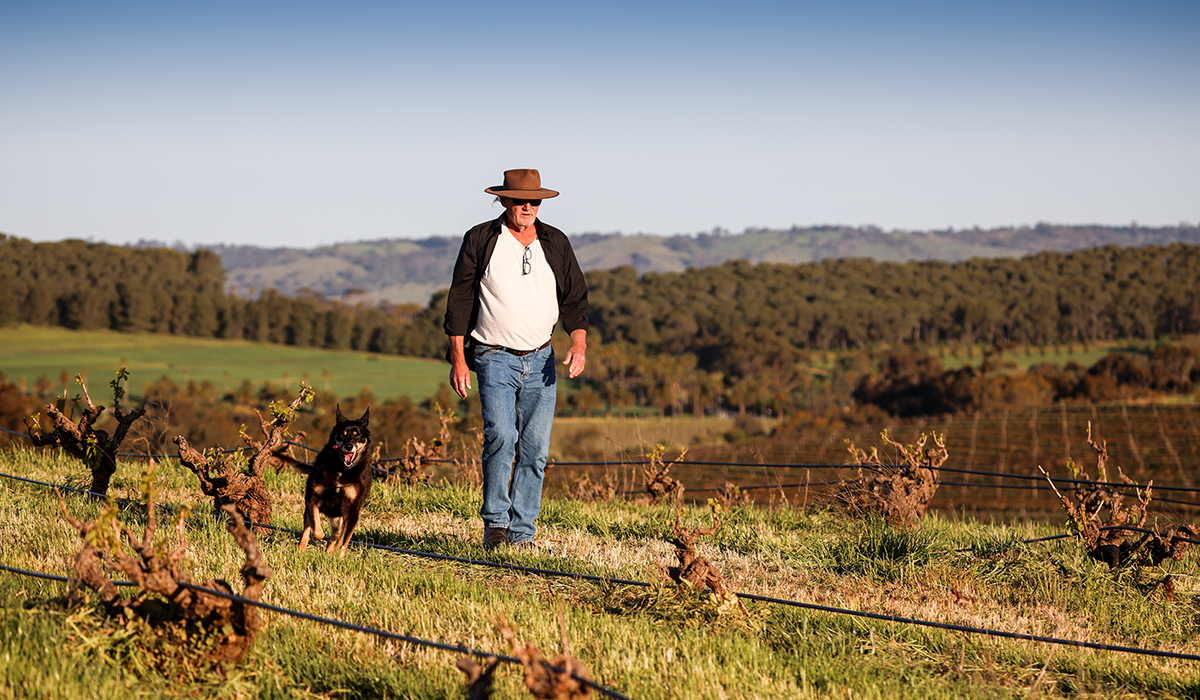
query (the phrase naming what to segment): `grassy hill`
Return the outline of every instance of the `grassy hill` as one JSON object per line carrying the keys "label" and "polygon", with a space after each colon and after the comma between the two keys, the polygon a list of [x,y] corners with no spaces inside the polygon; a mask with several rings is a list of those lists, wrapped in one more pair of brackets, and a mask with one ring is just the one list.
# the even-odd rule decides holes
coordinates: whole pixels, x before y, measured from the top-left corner
{"label": "grassy hill", "polygon": [[102,389],[118,368],[127,367],[131,375],[130,391],[138,396],[142,385],[166,376],[178,383],[210,381],[218,390],[225,391],[247,379],[256,386],[268,381],[294,388],[302,379],[318,389],[331,391],[340,396],[356,395],[365,386],[380,400],[407,395],[418,402],[435,393],[439,384],[447,382],[447,364],[436,360],[255,343],[244,341],[144,333],[121,333],[107,330],[74,331],[58,327],[20,325],[0,329],[0,368],[14,384],[24,380],[31,390],[40,376],[45,375],[61,393],[61,375],[65,372],[71,382],[77,373],[89,378],[89,386]]}
{"label": "grassy hill", "polygon": [[[553,656],[567,648],[590,669],[592,678],[632,698],[1193,697],[1200,691],[1200,672],[1194,662],[1031,643],[747,600],[743,604],[661,584],[665,567],[675,565],[674,549],[664,538],[675,518],[673,508],[617,500],[579,501],[555,493],[546,498],[539,529],[542,552],[481,549],[478,487],[460,483],[414,487],[382,482],[375,484],[356,535],[360,541],[453,557],[653,583],[645,587],[571,579],[353,546],[342,560],[315,549],[300,553],[295,536],[285,530],[258,536],[271,576],[262,588],[265,603],[429,640],[510,654],[496,623],[505,619],[520,639]],[[913,530],[897,531],[871,520],[851,519],[830,509],[734,505],[715,535],[701,538],[697,551],[720,571],[732,590],[838,608],[1056,637],[1197,654],[1195,555],[1154,570],[1112,571],[1087,557],[1073,540],[1023,545],[1023,539],[1057,533],[1059,526],[1022,521],[1004,524],[927,517]],[[245,660],[223,669],[197,664],[205,645],[193,629],[189,647],[181,647],[182,630],[144,620],[106,617],[92,592],[68,605],[65,584],[0,571],[0,696],[70,698],[260,697],[265,698],[462,698],[458,655],[272,613]],[[49,489],[0,477],[0,528],[6,566],[67,576],[81,544]],[[193,508],[181,528],[194,581],[223,578],[240,590],[241,553],[196,487],[195,477],[172,462],[162,462],[153,474],[163,503]],[[0,454],[0,472],[54,482],[77,479],[83,468],[50,452]],[[302,476],[269,473],[276,526],[300,528]],[[504,664],[496,672],[495,699],[527,698],[518,667]],[[111,492],[140,500],[141,466],[125,463],[119,469]],[[104,505],[68,493],[65,508],[78,519],[96,519]],[[117,516],[139,537],[146,522],[144,509],[128,505]],[[168,552],[178,542],[175,527],[164,515],[156,538]],[[684,508],[684,527],[710,523],[706,511]],[[1175,582],[1170,596],[1156,583],[1168,573]]]}
{"label": "grassy hill", "polygon": [[[571,236],[577,255],[584,270],[601,270],[630,264],[640,272],[674,272],[719,264],[732,259],[793,264],[840,258],[863,257],[884,261],[931,259],[958,261],[974,257],[1014,257],[1046,250],[1064,252],[1103,245],[1137,246],[1175,242],[1200,242],[1200,227],[1072,226],[1040,224],[1030,227],[913,232],[885,231],[872,227],[820,226],[785,229],[752,229],[739,234],[717,231],[689,236],[626,235],[585,233]],[[303,249],[224,245],[210,248],[220,256],[228,275],[227,284],[243,294],[273,287],[290,296],[306,289],[334,298],[348,294],[351,301],[427,304],[434,291],[448,286],[460,238],[434,237],[419,240],[385,239]]]}

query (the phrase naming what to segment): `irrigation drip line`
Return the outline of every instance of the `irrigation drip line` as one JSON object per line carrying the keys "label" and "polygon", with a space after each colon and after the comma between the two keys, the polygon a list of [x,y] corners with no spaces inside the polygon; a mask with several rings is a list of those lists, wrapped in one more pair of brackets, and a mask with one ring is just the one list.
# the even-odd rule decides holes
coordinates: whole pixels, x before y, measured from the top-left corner
{"label": "irrigation drip line", "polygon": [[[939,482],[940,486],[987,489],[1033,490],[1046,493],[1052,493],[1052,489],[1044,485],[985,484],[981,483],[955,482]],[[735,487],[740,491],[830,486],[857,483],[860,479],[849,479],[838,481],[826,481],[802,483],[739,486]],[[1169,503],[1192,507],[1200,507],[1200,503],[1163,497],[1154,497],[1154,502]],[[706,487],[704,488],[686,488],[684,492],[691,493],[722,492],[724,487]],[[616,495],[644,495],[648,493],[645,489],[616,491]],[[1063,486],[1059,491],[1070,492],[1082,490],[1082,487],[1071,487]]]}
{"label": "irrigation drip line", "polygon": [[1195,661],[1200,661],[1200,655],[1115,645],[997,630],[860,611],[750,594],[737,593],[740,598],[837,614],[848,615],[896,623],[907,624],[1013,639],[1031,641],[1101,650]]}
{"label": "irrigation drip line", "polygon": [[[123,457],[148,458],[158,459],[179,458],[180,454],[153,454],[131,453],[116,453],[116,456]],[[26,438],[32,440],[32,436],[27,434],[0,427],[0,432],[6,433]],[[229,449],[221,450],[221,453],[228,454],[235,452],[243,448]]]}
{"label": "irrigation drip line", "polygon": [[[157,459],[181,459],[180,453],[168,454],[117,453],[115,454],[119,457],[148,458]],[[27,438],[32,440],[32,436],[0,427],[0,431],[11,434]],[[283,441],[287,444],[297,446],[309,450],[318,452],[321,451],[299,443],[288,441]],[[231,454],[246,448],[233,448],[220,450],[220,454]],[[391,474],[391,472],[373,467],[371,467],[373,471],[386,474]],[[299,462],[299,466],[306,466],[311,467],[312,463]]]}
{"label": "irrigation drip line", "polygon": [[[1119,645],[1115,645],[999,630],[862,611],[746,593],[735,593],[739,598],[772,604],[868,619],[1012,639],[1098,650],[1194,661],[1200,661],[1200,655]],[[368,627],[286,608],[193,584],[176,581],[182,587],[313,622],[445,651],[467,654],[485,659],[493,658],[507,663],[522,664],[521,660],[511,656],[488,653],[461,645],[453,645]],[[0,569],[27,576],[63,582],[69,582],[69,578],[0,565]],[[625,696],[616,691],[571,673],[572,678],[610,697],[627,700]],[[547,668],[556,673],[563,673],[564,670],[543,662]],[[121,582],[117,585],[129,584],[133,582]]]}
{"label": "irrigation drip line", "polygon": [[[867,612],[739,592],[733,592],[739,598],[836,614],[841,614],[885,621],[999,637],[1101,650],[1195,661],[1200,661],[1200,655],[1065,639],[953,624]],[[421,558],[462,563],[536,574],[639,587],[654,587],[652,583],[592,575],[465,558],[388,546],[352,539],[349,543],[358,546],[405,554]],[[271,530],[299,534],[296,530],[246,521],[246,524]],[[1024,541],[1029,543],[1067,538],[1071,534],[1062,534]],[[1109,526],[1101,529],[1140,529],[1124,526]],[[1200,541],[1178,538],[1189,543],[1200,544]],[[0,477],[9,475],[0,473]]]}
{"label": "irrigation drip line", "polygon": [[[0,477],[11,479],[18,481],[70,491],[92,496],[103,498],[110,497],[106,494],[103,494],[65,485],[55,484],[4,473],[0,473]],[[131,500],[119,497],[113,497],[118,502]]]}
{"label": "irrigation drip line", "polygon": [[[726,466],[772,468],[841,469],[874,469],[899,468],[904,465],[876,465],[777,463],[718,462],[703,461],[680,462],[680,466]],[[1023,480],[1042,481],[1045,477],[1033,475],[1024,475],[946,467],[928,468],[934,471],[949,472]],[[615,465],[611,462],[551,462],[546,466],[628,466],[649,465],[650,461],[628,461]],[[1069,483],[1127,488],[1147,488],[1144,484],[1130,484],[1115,482],[1095,482],[1083,479],[1055,479],[1061,483]],[[1200,487],[1185,487],[1165,485],[1153,485],[1153,489],[1188,492],[1200,492]],[[427,462],[449,461],[451,460],[423,460]],[[981,483],[980,486],[996,486]]]}
{"label": "irrigation drip line", "polygon": [[[419,460],[423,463],[431,463],[435,464],[440,463],[451,463],[454,461],[450,459],[437,459],[423,458]],[[404,458],[386,458],[375,461],[378,464],[400,462],[404,460]]]}
{"label": "irrigation drip line", "polygon": [[[790,469],[796,468],[817,469],[897,468],[904,465],[868,465],[832,464],[691,461],[679,463],[688,466],[723,466]],[[948,472],[1022,480],[1042,481],[1045,477],[947,467],[926,467],[934,471]],[[547,466],[567,467],[580,466],[645,466],[653,463],[648,460],[617,461],[566,461],[548,462]],[[1095,482],[1083,479],[1055,479],[1060,483],[1069,483],[1126,488],[1147,488],[1147,484],[1111,482]],[[1200,493],[1200,487],[1191,487],[1164,485],[1152,485],[1157,490]],[[163,459],[181,457],[177,454],[157,454],[118,453],[117,456]],[[454,463],[454,459],[430,458],[419,458],[420,463],[433,464]],[[296,446],[312,452],[320,452],[318,448],[291,441],[283,441],[289,445]],[[373,464],[383,464],[403,461],[407,458],[386,458],[377,460]],[[0,427],[3,432],[31,439],[29,435]],[[372,466],[372,470],[378,473],[393,475],[390,471]],[[221,450],[225,455],[243,448]],[[301,462],[302,467],[312,465]]]}
{"label": "irrigation drip line", "polygon": [[[181,455],[179,453],[169,454],[153,454],[131,453],[116,453],[116,456],[123,457],[161,459],[180,459]],[[245,448],[233,448],[218,450],[222,454],[232,454]]]}
{"label": "irrigation drip line", "polygon": [[[904,465],[850,465],[779,463],[706,462],[689,462],[680,463],[689,466],[734,466],[772,468],[850,469],[864,468],[870,469],[900,468]],[[1045,477],[1033,475],[1024,475],[946,467],[926,467],[934,471],[950,472],[1024,480],[1042,481]],[[1056,481],[1066,483],[1087,484],[1128,488],[1147,488],[1144,484],[1130,484],[1115,482],[1095,482],[1083,479],[1056,479]],[[1186,487],[1162,485],[1153,485],[1154,489],[1190,492],[1200,492],[1200,487]],[[578,463],[558,462],[559,466],[571,466],[577,464],[598,464],[596,463]],[[631,462],[627,464],[647,464],[647,462]]]}
{"label": "irrigation drip line", "polygon": [[[0,569],[14,573],[41,579],[62,582],[71,582],[70,578],[51,574],[21,569],[0,564]],[[115,586],[133,586],[137,584],[132,581],[111,581]]]}
{"label": "irrigation drip line", "polygon": [[[734,487],[741,491],[782,488],[797,488],[809,486],[828,486],[857,483],[860,479],[848,479],[850,480],[763,485],[741,486]],[[1049,488],[1042,486],[1030,486],[1006,484],[991,484],[956,482],[939,482],[939,486],[967,487],[976,488],[989,488],[1033,490],[1051,492]],[[705,488],[685,488],[686,492],[690,493],[720,491],[725,490],[721,487],[707,487]],[[648,493],[644,488],[640,490],[628,490],[617,492],[622,495],[643,494]],[[1064,487],[1059,491],[1078,491],[1080,487]],[[1200,505],[1191,502],[1173,501],[1193,505]],[[1155,501],[1167,500],[1155,498]]]}
{"label": "irrigation drip line", "polygon": [[[395,547],[357,540],[350,540],[350,544],[434,559],[511,569],[526,572],[572,577],[581,579],[630,585],[652,585],[641,582],[584,574],[541,569],[516,565],[457,557]],[[36,480],[0,472],[0,477],[37,485],[50,487],[102,498],[111,498],[120,503],[141,503],[133,499],[112,496],[65,485]],[[301,535],[299,530],[246,521],[250,525],[272,531],[283,532],[295,535]],[[1129,526],[1104,526],[1100,530],[1119,529],[1154,534],[1158,534],[1151,530]],[[1025,544],[1071,537],[1071,533],[1024,540]],[[795,487],[803,484],[786,484],[751,487],[747,487],[743,490],[754,488],[762,489]],[[1200,546],[1200,541],[1186,538],[1175,538],[1181,541]],[[173,512],[177,509],[166,504],[155,504],[162,509]],[[974,548],[964,548],[953,551],[969,551]],[[820,482],[830,484],[834,484],[842,482]],[[623,493],[642,493],[640,492],[619,492]],[[1180,501],[1170,501],[1177,503],[1185,503]],[[699,489],[694,491],[714,489]]]}
{"label": "irrigation drip line", "polygon": [[[1106,526],[1098,528],[1099,531],[1120,530],[1139,532],[1149,534],[1160,534],[1152,530],[1133,526],[1115,525],[1117,526]],[[1027,544],[1036,543],[1067,538],[1075,536],[1074,532],[1023,540],[1020,543]],[[1179,537],[1172,539],[1179,541],[1200,545],[1200,540]],[[951,551],[958,552],[962,552],[973,551],[976,547],[972,547],[958,548]]]}
{"label": "irrigation drip line", "polygon": [[10,572],[41,579],[62,582],[69,582],[70,578],[44,573],[31,571],[0,564],[0,569]]}
{"label": "irrigation drip line", "polygon": [[[748,491],[753,490],[795,488],[804,487],[810,484],[799,483],[792,484],[755,485],[749,486],[734,486],[739,491]],[[686,489],[687,492],[695,493],[704,492],[716,492],[723,491],[724,487],[708,487],[706,488],[694,488]],[[817,482],[810,485],[838,484],[843,482]],[[622,494],[642,493],[646,493],[645,489],[640,491],[623,491]]]}
{"label": "irrigation drip line", "polygon": [[[1067,483],[1115,487],[1144,489],[1149,486],[1146,484],[1113,482],[1099,482],[1082,479],[1074,479],[1058,478],[1054,481],[1062,483]],[[1014,479],[1040,481],[1047,477],[1032,475],[1004,474],[1003,473],[974,471],[942,467],[939,471],[945,471],[994,476]],[[1155,489],[1186,492],[1200,492],[1200,487],[1185,487],[1165,485],[1148,485]]]}
{"label": "irrigation drip line", "polygon": [[[1115,525],[1113,526],[1105,526],[1097,529],[1101,531],[1112,530],[1120,530],[1138,532],[1148,534],[1160,534],[1152,530],[1135,526]],[[1184,538],[1172,538],[1177,540],[1193,544],[1200,544],[1200,541]]]}
{"label": "irrigation drip line", "polygon": [[[1008,484],[987,484],[956,482],[940,482],[941,486],[963,487],[984,489],[993,488],[997,489],[1028,490],[1035,490],[1039,492],[1052,493],[1052,489],[1042,486],[1028,486]],[[1154,502],[1168,503],[1200,508],[1200,503],[1164,497],[1153,497]],[[1058,491],[1071,492],[1082,490],[1082,487],[1062,487]]]}
{"label": "irrigation drip line", "polygon": [[[653,585],[648,583],[580,573],[551,570],[506,563],[452,556],[395,547],[353,539],[348,543],[357,546],[404,554],[437,560],[449,561],[510,570],[527,573],[534,573],[574,578],[591,581],[646,586]],[[104,494],[52,483],[16,476],[0,472],[0,478],[6,478],[46,487],[57,488],[92,496],[109,497]],[[285,533],[296,536],[302,535],[299,530],[244,520],[247,525],[270,531]],[[155,504],[158,508],[175,513],[176,508],[167,504]],[[124,503],[141,503],[129,498],[111,497],[116,501]]]}
{"label": "irrigation drip line", "polygon": [[[381,637],[442,650],[472,655],[484,659],[494,659],[508,663],[524,665],[520,659],[512,656],[491,653],[473,649],[464,645],[451,645],[418,637],[390,632],[343,621],[302,612],[249,599],[241,596],[196,585],[177,581],[178,585],[194,590],[210,594],[275,612],[328,625]],[[629,700],[625,695],[570,672],[569,676],[579,682],[601,693],[619,700]],[[566,673],[565,669],[556,667],[543,660],[543,665],[548,669],[559,674]]]}
{"label": "irrigation drip line", "polygon": [[[774,468],[848,469],[858,469],[860,465],[850,465],[779,463],[706,462],[689,462],[680,463],[691,466],[732,466]],[[933,471],[948,472],[1024,480],[1042,481],[1045,477],[1033,475],[1024,475],[946,467],[927,467]],[[1129,484],[1118,482],[1095,482],[1083,479],[1056,479],[1056,481],[1066,483],[1087,484],[1129,488],[1147,488],[1144,484]],[[1200,487],[1186,487],[1163,485],[1153,485],[1154,489],[1190,492],[1200,492]],[[862,468],[898,468],[904,465],[861,465]],[[581,463],[557,462],[561,466],[572,466],[578,464],[602,464],[600,463]],[[627,464],[649,464],[646,462],[631,462]]]}
{"label": "irrigation drip line", "polygon": [[[205,593],[282,614],[327,625],[445,651],[461,653],[485,659],[494,659],[508,663],[523,665],[521,660],[512,656],[481,651],[462,645],[452,645],[409,635],[400,634],[282,607],[194,584],[175,580],[176,585],[195,591]],[[0,569],[13,573],[57,582],[70,582],[71,578],[39,572],[25,570],[0,564]],[[601,693],[619,700],[629,700],[625,695],[573,673],[568,673],[575,680]],[[567,671],[543,661],[545,668],[560,674]],[[116,585],[137,585],[130,581],[112,582]]]}
{"label": "irrigation drip line", "polygon": [[[805,487],[828,486],[844,484],[857,483],[860,479],[847,479],[849,480],[782,484],[755,485],[745,486],[734,486],[738,491],[745,491],[771,489],[798,488]],[[723,491],[725,487],[707,487],[705,488],[685,488],[686,493]],[[626,490],[615,492],[620,495],[650,495],[646,489]]]}
{"label": "irrigation drip line", "polygon": [[[827,486],[848,483],[855,483],[857,479],[851,480],[829,481],[787,484],[741,486],[737,487],[740,491]],[[1052,491],[1043,485],[1028,486],[999,484],[981,484],[961,482],[939,482],[943,486],[974,488],[1021,489],[1031,489],[1039,491]],[[105,497],[107,495],[67,486],[61,486],[1,473],[0,477],[6,477],[37,484],[61,488],[94,496]],[[1200,503],[1162,497],[1157,497],[1154,501],[1193,507],[1200,507]],[[693,493],[722,491],[722,487],[686,489]],[[644,490],[624,490],[616,493],[620,495],[632,495],[645,493]],[[392,472],[371,466],[372,471],[390,476],[397,476]],[[1059,491],[1077,491],[1080,487],[1062,487]],[[1069,480],[1068,483],[1091,483]],[[312,466],[311,463],[298,463],[303,466]],[[130,499],[116,499],[124,502]],[[179,455],[168,455],[173,458]],[[289,443],[305,447],[296,443]],[[226,453],[235,451],[230,449]]]}

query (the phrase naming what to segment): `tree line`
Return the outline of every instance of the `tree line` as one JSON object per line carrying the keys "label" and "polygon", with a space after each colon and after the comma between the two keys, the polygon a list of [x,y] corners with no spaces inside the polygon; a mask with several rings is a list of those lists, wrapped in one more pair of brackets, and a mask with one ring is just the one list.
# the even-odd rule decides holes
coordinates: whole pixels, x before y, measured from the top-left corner
{"label": "tree line", "polygon": [[24,323],[62,326],[74,329],[109,329],[128,332],[141,331],[268,342],[302,346],[436,357],[444,347],[440,312],[387,305],[375,307],[350,306],[315,295],[288,297],[270,289],[252,300],[224,292],[225,272],[217,255],[207,250],[184,252],[162,248],[131,248],[74,240],[42,244],[0,234],[0,324]]}
{"label": "tree line", "polygon": [[1020,409],[1034,408],[1060,401],[1099,403],[1143,399],[1164,395],[1188,395],[1200,385],[1200,348],[1180,343],[1159,343],[1156,347],[1139,352],[1111,352],[1088,369],[1071,360],[1062,367],[1046,363],[1031,366],[1025,373],[1012,372],[1014,365],[997,353],[988,353],[978,366],[971,365],[945,370],[937,357],[905,349],[886,353],[879,360],[877,370],[859,378],[851,397],[860,404],[875,406],[892,415],[903,417],[984,411],[999,406]]}
{"label": "tree line", "polygon": [[[1173,244],[1128,248],[1110,246],[1068,253],[1047,252],[1016,259],[974,259],[958,263],[931,261],[893,263],[851,258],[793,265],[734,262],[677,273],[638,274],[631,266],[588,273],[592,327],[589,369],[569,405],[582,414],[650,407],[661,414],[708,413],[723,409],[787,412],[844,406],[855,402],[875,402],[861,382],[883,371],[879,350],[901,348],[925,351],[933,347],[1081,344],[1115,338],[1152,338],[1200,332],[1200,245]],[[0,236],[0,321],[170,333],[441,358],[447,341],[441,328],[446,293],[435,294],[428,307],[351,306],[316,295],[286,296],[269,289],[254,300],[223,293],[224,271],[213,252],[123,247],[77,241],[44,244]],[[924,378],[939,373],[925,367]]]}
{"label": "tree line", "polygon": [[605,339],[621,339],[656,353],[696,352],[702,366],[735,372],[752,355],[775,351],[771,345],[763,346],[768,335],[797,350],[863,349],[885,345],[925,346],[940,343],[1043,345],[1120,338],[1143,338],[1200,331],[1200,245],[1174,244],[1136,248],[1105,247],[1069,253],[1045,252],[1021,258],[977,258],[958,263],[936,261],[878,262],[867,259],[838,259],[798,265],[750,264],[742,260],[678,273],[650,273],[639,278],[631,267],[589,273],[593,325]]}
{"label": "tree line", "polygon": [[[895,261],[934,259],[954,262],[974,257],[1018,256],[1049,249],[1064,252],[1111,244],[1129,247],[1178,242],[1200,243],[1200,227],[1187,224],[1149,229],[1133,224],[1118,226],[1070,226],[1040,223],[1030,226],[961,230],[889,232],[870,226],[794,226],[787,230],[750,228],[739,234],[716,229],[708,233],[666,236],[646,234],[580,233],[571,235],[573,247],[584,271],[609,269],[625,263],[634,266],[639,273],[673,271],[719,265],[732,259],[797,264],[829,259],[861,257]],[[424,302],[449,279],[462,236],[419,239],[388,239],[347,242],[307,249],[229,245],[207,246],[221,257],[230,281],[241,289],[276,287],[286,295],[296,295],[306,286],[337,299],[359,288],[370,298]],[[160,242],[142,241],[138,246],[167,247]]]}
{"label": "tree line", "polygon": [[[862,385],[886,370],[890,349],[907,349],[918,357],[935,348],[1080,345],[1121,338],[1152,339],[1200,332],[1200,245],[1172,244],[1129,248],[1110,246],[1068,253],[1046,252],[1020,258],[973,259],[958,263],[923,261],[900,263],[845,258],[798,265],[757,264],[739,261],[677,273],[651,273],[639,277],[631,267],[588,273],[593,328],[606,344],[594,353],[598,364],[589,370],[597,395],[574,397],[588,407],[637,403],[665,410],[698,412],[723,406],[745,413],[747,406],[779,413],[869,403],[905,413],[962,410],[983,400],[1007,401],[1016,394],[961,376],[955,385],[968,396],[941,402],[923,402],[915,410]],[[918,392],[929,390],[928,377],[941,371],[925,368]],[[1051,399],[1072,397],[1072,390],[1038,393]],[[831,362],[814,363],[816,357],[836,358]]]}

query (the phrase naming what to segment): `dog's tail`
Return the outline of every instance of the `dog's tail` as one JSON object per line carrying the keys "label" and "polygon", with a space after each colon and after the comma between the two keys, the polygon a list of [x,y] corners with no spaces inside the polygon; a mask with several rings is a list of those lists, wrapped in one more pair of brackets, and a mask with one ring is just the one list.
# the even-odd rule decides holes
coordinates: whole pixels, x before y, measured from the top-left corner
{"label": "dog's tail", "polygon": [[290,446],[285,446],[272,455],[282,463],[290,465],[300,473],[306,475],[310,474],[313,470],[313,464],[296,459],[291,453]]}

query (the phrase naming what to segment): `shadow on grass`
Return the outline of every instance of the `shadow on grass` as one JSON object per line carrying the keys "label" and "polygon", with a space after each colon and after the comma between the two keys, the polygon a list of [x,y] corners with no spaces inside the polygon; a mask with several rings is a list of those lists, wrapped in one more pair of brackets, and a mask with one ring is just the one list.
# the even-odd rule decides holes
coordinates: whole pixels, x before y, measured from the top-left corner
{"label": "shadow on grass", "polygon": [[358,531],[356,540],[366,544],[497,564],[526,567],[567,574],[576,574],[618,579],[630,579],[631,571],[611,570],[577,559],[556,555],[546,550],[503,547],[492,550],[485,550],[480,542],[465,541],[453,536],[434,534],[410,536],[394,532],[369,528]]}
{"label": "shadow on grass", "polygon": [[356,529],[354,540],[361,543],[393,548],[419,551],[432,554],[466,558],[476,558],[485,553],[480,542],[469,542],[455,536],[433,533],[412,536],[397,532],[372,527]]}

